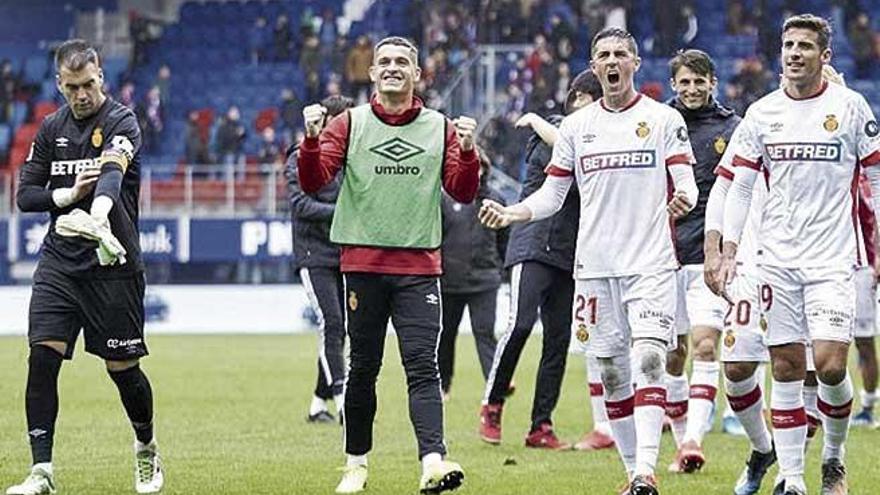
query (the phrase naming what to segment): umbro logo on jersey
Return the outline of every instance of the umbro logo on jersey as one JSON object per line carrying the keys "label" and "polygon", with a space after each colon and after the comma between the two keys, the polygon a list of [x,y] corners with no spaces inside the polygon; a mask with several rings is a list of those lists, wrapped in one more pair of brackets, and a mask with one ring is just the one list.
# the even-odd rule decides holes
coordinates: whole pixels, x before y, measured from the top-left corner
{"label": "umbro logo on jersey", "polygon": [[398,137],[395,137],[371,148],[370,151],[383,157],[398,163],[406,160],[425,152],[422,148]]}
{"label": "umbro logo on jersey", "polygon": [[589,144],[593,142],[597,137],[595,134],[589,133],[583,136],[582,137],[582,142],[585,144]]}
{"label": "umbro logo on jersey", "polygon": [[782,131],[783,127],[783,123],[775,122],[777,123],[772,123],[770,126],[770,132],[778,132]]}
{"label": "umbro logo on jersey", "polygon": [[65,137],[60,137],[55,139],[55,146],[59,148],[63,148],[68,146],[69,142],[69,139]]}
{"label": "umbro logo on jersey", "polygon": [[638,151],[629,151],[602,153],[582,156],[579,160],[579,165],[581,172],[585,174],[602,170],[607,170],[631,168],[652,168],[656,166],[656,156],[654,150],[640,150]]}
{"label": "umbro logo on jersey", "polygon": [[774,143],[765,145],[767,153],[771,160],[776,161],[805,161],[828,162],[838,162],[841,156],[841,143]]}

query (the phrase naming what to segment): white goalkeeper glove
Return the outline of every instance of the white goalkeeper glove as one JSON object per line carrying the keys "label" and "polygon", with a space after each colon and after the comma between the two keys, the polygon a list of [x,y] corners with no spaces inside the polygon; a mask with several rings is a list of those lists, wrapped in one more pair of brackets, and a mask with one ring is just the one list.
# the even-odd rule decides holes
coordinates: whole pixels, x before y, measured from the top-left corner
{"label": "white goalkeeper glove", "polygon": [[98,242],[96,253],[101,266],[113,265],[117,264],[121,265],[126,263],[126,250],[110,230],[109,223],[106,218],[97,219],[80,209],[74,209],[71,213],[57,217],[55,229],[59,235],[70,237],[81,237]]}

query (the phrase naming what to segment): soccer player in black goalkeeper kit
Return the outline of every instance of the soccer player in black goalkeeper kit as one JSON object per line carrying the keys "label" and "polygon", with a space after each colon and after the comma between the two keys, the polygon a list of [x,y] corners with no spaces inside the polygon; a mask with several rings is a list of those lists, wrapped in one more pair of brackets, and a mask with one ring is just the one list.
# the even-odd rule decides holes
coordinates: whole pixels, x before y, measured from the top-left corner
{"label": "soccer player in black goalkeeper kit", "polygon": [[17,203],[23,212],[50,212],[51,222],[34,278],[29,314],[29,365],[25,405],[33,462],[30,474],[21,484],[8,488],[7,495],[56,494],[52,463],[54,429],[58,410],[57,380],[63,359],[71,359],[78,333],[83,330],[86,351],[103,359],[135,432],[135,486],[138,493],[158,493],[163,486],[163,475],[153,430],[153,401],[150,383],[139,366],[139,359],[148,354],[144,339],[144,268],[140,254],[138,228],[139,161],[141,134],[133,111],[102,94],[103,76],[97,51],[84,40],[69,40],[56,49],[55,64],[57,84],[67,104],[44,120],[21,172]]}

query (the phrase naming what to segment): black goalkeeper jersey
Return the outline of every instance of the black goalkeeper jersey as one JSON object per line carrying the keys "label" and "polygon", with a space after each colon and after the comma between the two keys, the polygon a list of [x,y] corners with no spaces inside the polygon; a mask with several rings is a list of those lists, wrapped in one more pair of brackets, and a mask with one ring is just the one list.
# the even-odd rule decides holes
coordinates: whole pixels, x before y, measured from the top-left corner
{"label": "black goalkeeper jersey", "polygon": [[[51,216],[50,229],[44,240],[39,265],[76,276],[102,278],[113,278],[127,276],[143,270],[138,227],[138,211],[140,176],[140,158],[141,134],[136,117],[132,110],[108,97],[97,113],[85,119],[76,120],[67,104],[44,119],[33,143],[29,154],[20,172],[20,182],[17,198],[18,207],[24,211],[48,211]],[[131,151],[132,158],[123,176],[119,196],[108,216],[112,232],[125,248],[127,261],[124,265],[100,266],[96,254],[97,242],[78,237],[64,237],[55,232],[56,218],[77,208],[90,212],[93,192],[68,207],[58,208],[52,200],[52,189],[73,187],[77,173],[86,168],[98,166],[96,160],[104,150],[112,147],[123,148]]]}

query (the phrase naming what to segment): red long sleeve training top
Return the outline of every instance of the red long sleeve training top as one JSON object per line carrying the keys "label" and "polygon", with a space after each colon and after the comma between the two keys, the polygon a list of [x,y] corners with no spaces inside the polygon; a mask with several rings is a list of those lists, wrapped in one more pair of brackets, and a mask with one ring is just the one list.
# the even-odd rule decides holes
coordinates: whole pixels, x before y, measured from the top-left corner
{"label": "red long sleeve training top", "polygon": [[[299,150],[298,163],[298,173],[301,187],[305,193],[314,193],[329,183],[342,168],[347,154],[350,122],[349,112],[345,112],[331,120],[318,138],[305,138]],[[440,249],[379,248],[375,247],[343,245],[341,249],[340,268],[342,272],[358,272],[400,275],[438,275],[442,272]],[[479,186],[479,159],[475,150],[464,151],[460,149],[454,126],[447,120],[445,150],[442,176],[443,187],[457,202],[468,203],[475,199]],[[374,114],[385,123],[392,126],[406,125],[416,118],[423,107],[423,101],[415,96],[410,108],[400,114],[388,114],[374,95],[370,102]]]}

